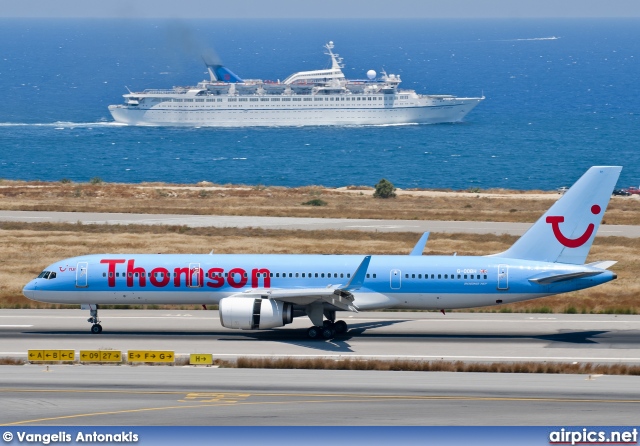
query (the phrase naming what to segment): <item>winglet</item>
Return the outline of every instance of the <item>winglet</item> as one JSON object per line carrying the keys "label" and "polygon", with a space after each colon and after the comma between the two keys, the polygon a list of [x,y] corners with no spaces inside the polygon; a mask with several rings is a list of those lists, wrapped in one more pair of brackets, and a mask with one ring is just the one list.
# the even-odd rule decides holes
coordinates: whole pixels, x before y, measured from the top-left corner
{"label": "winglet", "polygon": [[422,255],[428,239],[430,232],[425,232],[420,238],[412,250],[409,255],[412,256],[420,256]]}
{"label": "winglet", "polygon": [[339,288],[343,291],[350,291],[358,289],[363,285],[371,258],[371,256],[366,256],[361,263],[349,281],[346,286]]}

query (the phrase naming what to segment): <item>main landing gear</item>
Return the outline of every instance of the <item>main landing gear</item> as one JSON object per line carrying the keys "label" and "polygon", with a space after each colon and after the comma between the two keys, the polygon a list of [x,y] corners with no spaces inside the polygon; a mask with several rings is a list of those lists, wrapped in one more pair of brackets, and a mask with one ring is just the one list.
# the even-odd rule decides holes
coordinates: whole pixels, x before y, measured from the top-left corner
{"label": "main landing gear", "polygon": [[345,322],[341,320],[334,322],[330,320],[324,320],[322,327],[317,326],[313,326],[308,329],[307,332],[308,337],[312,339],[317,339],[322,338],[326,340],[332,339],[336,334],[340,334],[344,333],[348,330],[348,326]]}
{"label": "main landing gear", "polygon": [[95,305],[90,305],[90,315],[91,317],[87,320],[88,322],[93,324],[91,328],[91,333],[94,334],[100,334],[102,331],[102,325],[101,327],[100,322],[98,319],[98,306],[97,304]]}

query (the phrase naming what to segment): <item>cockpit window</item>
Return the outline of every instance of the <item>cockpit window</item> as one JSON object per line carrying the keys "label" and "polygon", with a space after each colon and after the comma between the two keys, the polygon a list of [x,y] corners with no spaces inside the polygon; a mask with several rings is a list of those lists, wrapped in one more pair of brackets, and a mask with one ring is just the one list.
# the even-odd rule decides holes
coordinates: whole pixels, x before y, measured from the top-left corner
{"label": "cockpit window", "polygon": [[55,279],[56,277],[56,272],[51,272],[48,278],[49,279]]}
{"label": "cockpit window", "polygon": [[40,275],[36,278],[51,279],[55,279],[57,275],[56,272],[44,271],[40,273]]}
{"label": "cockpit window", "polygon": [[48,279],[50,274],[50,272],[48,271],[46,271],[43,276],[44,279]]}
{"label": "cockpit window", "polygon": [[37,278],[43,278],[45,275],[46,274],[50,273],[48,271],[44,271],[39,274]]}

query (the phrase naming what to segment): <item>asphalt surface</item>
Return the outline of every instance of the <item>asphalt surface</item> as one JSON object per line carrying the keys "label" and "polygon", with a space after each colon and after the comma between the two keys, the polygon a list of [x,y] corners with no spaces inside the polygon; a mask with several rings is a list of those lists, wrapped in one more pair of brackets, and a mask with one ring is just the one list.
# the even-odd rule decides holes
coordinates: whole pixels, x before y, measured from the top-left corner
{"label": "asphalt surface", "polygon": [[[20,366],[0,366],[0,408],[0,424],[17,426],[36,425],[537,425],[635,425],[640,408],[640,377],[623,376],[297,370],[227,369],[202,366],[60,365],[31,364]],[[0,357],[26,357],[27,349],[80,349],[147,350],[173,350],[178,357],[192,353],[211,353],[215,358],[256,357],[325,357],[337,360],[355,358],[490,361],[544,361],[640,364],[640,316],[590,315],[546,315],[471,313],[359,313],[348,319],[350,332],[331,341],[312,341],[305,338],[306,318],[298,318],[290,327],[259,332],[226,330],[220,326],[216,311],[102,310],[100,314],[105,332],[100,335],[90,335],[86,312],[78,310],[0,310]]]}
{"label": "asphalt surface", "polygon": [[171,350],[178,356],[193,353],[210,353],[220,359],[234,359],[238,357],[309,357],[444,360],[483,361],[542,361],[640,364],[640,316],[628,315],[507,314],[499,313],[452,313],[370,312],[339,314],[349,325],[349,331],[328,341],[307,339],[306,330],[311,324],[307,317],[296,318],[293,324],[277,329],[261,331],[229,330],[221,326],[217,311],[117,310],[99,310],[104,332],[99,335],[91,335],[88,310],[0,310],[0,357],[26,357],[27,350],[53,349],[92,350],[98,349],[131,350]]}
{"label": "asphalt surface", "polygon": [[201,425],[219,426],[264,425],[626,425],[637,425],[637,415],[640,409],[640,377],[606,376],[410,372],[294,370],[222,369],[198,367],[54,366],[25,366],[0,366],[0,407],[12,409],[0,411],[0,425],[18,426],[41,425]]}
{"label": "asphalt surface", "polygon": [[[480,233],[521,235],[532,225],[528,223],[442,221],[408,220],[341,219],[331,218],[264,217],[256,216],[216,216],[161,214],[134,214],[67,212],[11,211],[0,211],[0,221],[45,222],[55,222],[93,224],[116,224],[125,225],[132,224],[155,225],[183,225],[191,227],[224,227],[277,229],[306,230],[349,230],[391,232],[424,232],[428,231],[446,233]],[[601,225],[597,233],[600,236],[619,236],[635,238],[640,237],[640,226],[626,225]]]}

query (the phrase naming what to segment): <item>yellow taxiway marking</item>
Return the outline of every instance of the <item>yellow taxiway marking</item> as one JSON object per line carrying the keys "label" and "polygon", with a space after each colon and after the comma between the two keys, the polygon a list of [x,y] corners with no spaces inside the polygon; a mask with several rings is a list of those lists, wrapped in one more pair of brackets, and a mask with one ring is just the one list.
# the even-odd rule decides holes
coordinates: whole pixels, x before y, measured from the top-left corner
{"label": "yellow taxiway marking", "polygon": [[487,397],[439,395],[366,395],[345,393],[341,394],[329,393],[253,393],[213,392],[158,391],[103,390],[81,389],[26,389],[0,388],[0,393],[100,393],[105,394],[178,395],[186,395],[183,399],[196,400],[198,398],[189,398],[189,395],[200,395],[213,397],[226,395],[233,398],[264,397],[286,397],[309,398],[355,398],[365,400],[442,400],[487,401],[520,401],[543,402],[573,402],[596,403],[640,403],[640,400],[608,399],[566,398],[534,397]]}
{"label": "yellow taxiway marking", "polygon": [[[510,401],[581,403],[616,403],[639,404],[640,400],[608,400],[564,398],[490,397],[455,396],[370,395],[307,394],[283,393],[247,394],[217,393],[195,393],[187,393],[186,399],[191,395],[193,399],[177,401],[193,403],[176,406],[149,407],[137,409],[128,409],[102,412],[84,413],[54,417],[17,421],[0,425],[1,426],[11,426],[49,421],[69,420],[75,418],[79,418],[169,410],[199,409],[203,407],[244,406],[332,403],[367,403],[373,400],[431,401],[443,400],[448,401]],[[226,398],[227,396],[234,398],[247,398],[252,396],[261,397],[271,396],[269,397],[320,398],[314,399],[280,401],[265,401],[243,402]],[[102,390],[96,392],[105,393],[156,394],[184,394],[184,392],[131,392]],[[67,392],[63,390],[22,390],[0,389],[0,392]],[[205,400],[199,400],[194,395],[202,395],[213,396],[213,399]],[[71,390],[70,393],[91,392],[97,391]],[[222,396],[226,397],[216,401],[216,396]],[[211,401],[215,404],[202,404]]]}

